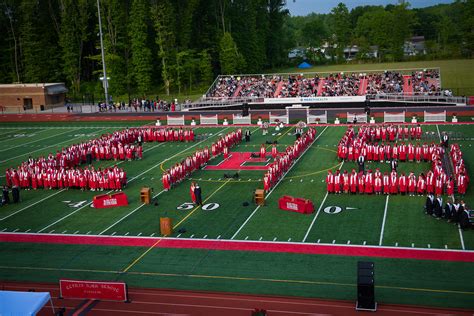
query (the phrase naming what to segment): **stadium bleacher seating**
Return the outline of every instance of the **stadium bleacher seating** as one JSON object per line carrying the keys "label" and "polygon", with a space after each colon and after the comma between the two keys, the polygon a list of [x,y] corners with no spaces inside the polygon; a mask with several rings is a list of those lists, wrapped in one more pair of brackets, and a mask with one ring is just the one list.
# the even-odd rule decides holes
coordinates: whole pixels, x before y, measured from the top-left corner
{"label": "stadium bleacher seating", "polygon": [[380,95],[388,94],[411,95],[440,95],[444,92],[441,88],[439,69],[424,69],[424,70],[402,71],[395,71],[391,70],[367,73],[337,73],[324,75],[314,74],[256,75],[220,76],[205,96],[215,98],[234,98],[241,97],[274,98],[309,97],[324,96],[328,97],[335,96]]}

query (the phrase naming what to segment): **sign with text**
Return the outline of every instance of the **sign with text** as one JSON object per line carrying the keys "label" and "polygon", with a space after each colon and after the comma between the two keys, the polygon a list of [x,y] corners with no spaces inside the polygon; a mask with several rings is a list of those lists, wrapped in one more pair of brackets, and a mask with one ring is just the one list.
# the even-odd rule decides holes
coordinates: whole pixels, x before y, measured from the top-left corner
{"label": "sign with text", "polygon": [[264,103],[268,104],[301,103],[338,103],[361,102],[366,102],[366,96],[345,96],[335,97],[317,96],[315,97],[305,97],[283,98],[264,98]]}
{"label": "sign with text", "polygon": [[60,297],[72,299],[93,299],[111,301],[127,301],[127,288],[125,283],[121,282],[107,282],[93,281],[71,280],[60,280]]}
{"label": "sign with text", "polygon": [[95,196],[93,200],[93,204],[94,208],[108,208],[113,207],[124,206],[128,205],[128,200],[126,194],[122,192],[118,192],[120,193],[108,194],[107,194]]}

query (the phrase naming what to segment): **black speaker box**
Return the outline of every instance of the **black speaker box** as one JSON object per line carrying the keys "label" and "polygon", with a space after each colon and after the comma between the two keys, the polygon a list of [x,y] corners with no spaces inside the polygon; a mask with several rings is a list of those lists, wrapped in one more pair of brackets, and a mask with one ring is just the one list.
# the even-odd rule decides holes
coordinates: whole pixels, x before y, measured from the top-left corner
{"label": "black speaker box", "polygon": [[376,311],[377,304],[375,301],[375,291],[374,268],[374,263],[370,262],[358,262],[357,277],[357,297],[356,310]]}
{"label": "black speaker box", "polygon": [[242,116],[244,117],[249,115],[249,107],[248,103],[243,103],[242,106]]}

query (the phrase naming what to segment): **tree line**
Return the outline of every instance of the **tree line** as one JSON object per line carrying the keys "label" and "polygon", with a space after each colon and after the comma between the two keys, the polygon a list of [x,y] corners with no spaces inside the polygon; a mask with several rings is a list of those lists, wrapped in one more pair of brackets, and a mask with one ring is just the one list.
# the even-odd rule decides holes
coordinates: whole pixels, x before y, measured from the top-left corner
{"label": "tree line", "polygon": [[[104,38],[106,64],[111,95],[123,95],[132,92],[136,95],[145,97],[157,86],[163,86],[166,93],[189,91],[198,86],[209,86],[217,73],[256,72],[283,64],[286,57],[280,39],[284,18],[288,13],[284,0],[100,0],[100,5]],[[77,94],[91,84],[100,91],[99,77],[102,73],[98,21],[97,0],[1,0],[0,26],[3,34],[0,38],[0,80],[5,83],[18,82],[49,82],[62,81],[66,82],[72,94]]]}
{"label": "tree line", "polygon": [[[286,7],[286,0],[100,0],[100,4],[109,89],[112,95],[127,95],[147,97],[160,86],[166,94],[200,91],[209,86],[217,74],[256,73],[288,65],[288,52],[295,47],[317,47],[329,42],[333,58],[328,62],[341,62],[344,46],[359,45],[361,60],[373,44],[379,47],[380,59],[403,60],[403,42],[413,35],[425,35],[429,51],[436,57],[466,56],[472,57],[474,50],[474,0],[459,0],[452,4],[412,10],[407,2],[401,1],[398,5],[378,6],[361,6],[350,10],[342,3],[335,7],[330,14],[313,14],[303,17],[291,17]],[[66,82],[72,95],[93,91],[101,91],[102,62],[100,52],[97,0],[0,0],[0,79],[2,83],[23,82]],[[319,56],[312,56],[317,61]]]}
{"label": "tree line", "polygon": [[386,6],[359,6],[349,11],[345,4],[340,3],[332,9],[331,14],[310,14],[306,16],[287,17],[283,31],[293,34],[290,46],[294,47],[317,48],[326,45],[332,60],[326,61],[319,51],[313,51],[307,57],[314,62],[327,62],[342,61],[343,52],[344,48],[357,45],[359,49],[357,59],[363,61],[369,59],[369,52],[375,45],[378,49],[378,61],[399,61],[406,59],[403,49],[405,41],[414,36],[424,36],[427,55],[417,58],[450,58],[457,57],[472,58],[474,54],[474,0],[458,0],[451,4],[441,4],[423,8],[412,9],[408,1],[400,1],[395,5],[391,4]]}

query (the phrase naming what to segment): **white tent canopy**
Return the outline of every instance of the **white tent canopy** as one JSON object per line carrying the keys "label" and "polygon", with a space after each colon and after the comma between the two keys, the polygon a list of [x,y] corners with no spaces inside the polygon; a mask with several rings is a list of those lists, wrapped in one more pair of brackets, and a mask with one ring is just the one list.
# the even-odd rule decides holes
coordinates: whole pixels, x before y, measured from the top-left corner
{"label": "white tent canopy", "polygon": [[49,292],[30,292],[8,291],[0,291],[0,315],[36,315],[43,307],[46,304],[50,301],[53,308],[53,314],[54,312],[54,308],[52,304],[51,297]]}

